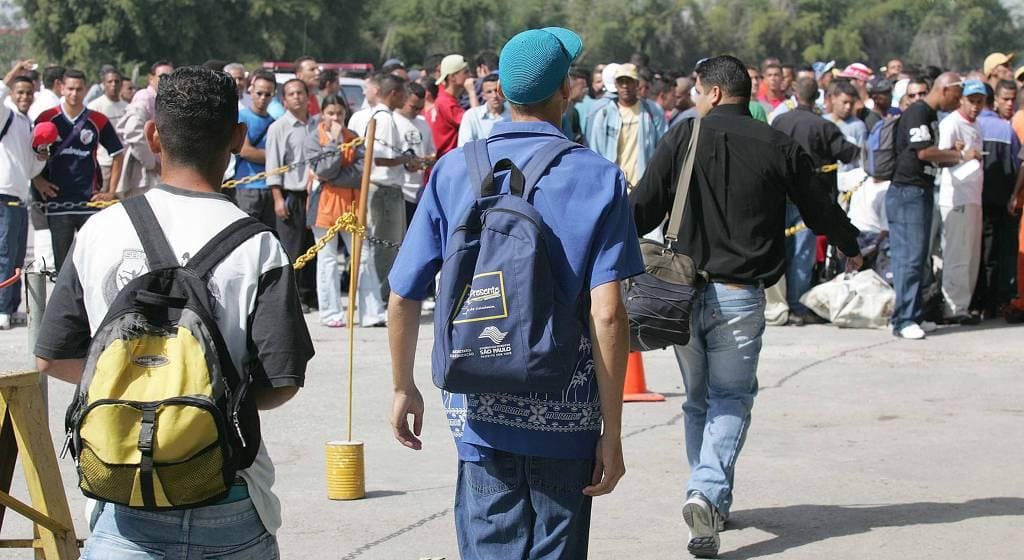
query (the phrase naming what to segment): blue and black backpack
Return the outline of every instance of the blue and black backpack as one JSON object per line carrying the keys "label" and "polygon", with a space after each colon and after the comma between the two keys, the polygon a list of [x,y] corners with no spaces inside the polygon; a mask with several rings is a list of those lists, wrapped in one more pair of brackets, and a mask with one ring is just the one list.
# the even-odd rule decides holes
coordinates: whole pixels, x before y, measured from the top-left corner
{"label": "blue and black backpack", "polygon": [[896,116],[889,116],[876,123],[869,134],[861,155],[861,166],[867,175],[879,181],[891,180],[895,172],[897,155],[895,144],[896,130],[900,117]]}
{"label": "blue and black backpack", "polygon": [[507,157],[491,166],[486,139],[468,143],[464,148],[471,185],[480,194],[457,223],[449,240],[442,265],[435,314],[435,348],[432,359],[433,381],[439,388],[456,393],[502,392],[550,392],[563,390],[575,371],[587,308],[586,289],[571,300],[557,283],[552,263],[562,255],[561,244],[530,201],[539,181],[556,159],[580,145],[562,139],[543,145],[522,171]]}

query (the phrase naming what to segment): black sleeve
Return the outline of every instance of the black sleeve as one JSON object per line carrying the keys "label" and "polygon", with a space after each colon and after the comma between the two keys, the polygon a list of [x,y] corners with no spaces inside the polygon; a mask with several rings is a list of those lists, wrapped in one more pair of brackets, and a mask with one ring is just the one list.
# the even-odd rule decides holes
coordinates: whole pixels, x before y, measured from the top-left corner
{"label": "black sleeve", "polygon": [[250,317],[249,332],[251,353],[258,358],[251,372],[255,385],[269,387],[303,386],[307,364],[314,354],[311,338],[301,310],[293,269],[288,265],[273,269],[263,274],[259,281],[254,311]]}
{"label": "black sleeve", "polygon": [[804,150],[794,143],[790,151],[790,179],[787,183],[787,194],[797,207],[804,222],[814,232],[828,237],[829,242],[837,246],[848,256],[856,255],[860,252],[857,240],[859,232],[827,190],[814,188],[811,179],[814,172],[814,167],[810,157]]}
{"label": "black sleeve", "polygon": [[826,140],[831,153],[830,161],[840,161],[844,163],[851,163],[859,154],[861,148],[847,141],[839,128],[835,124],[826,122],[829,126],[826,127]]}
{"label": "black sleeve", "polygon": [[[47,304],[34,350],[36,356],[50,360],[73,359],[86,358],[91,340],[91,332],[84,302],[84,295],[73,258],[68,258],[62,267],[54,290]],[[75,250],[73,245],[69,254],[74,255]]]}
{"label": "black sleeve", "polygon": [[646,234],[661,224],[671,209],[675,193],[675,184],[679,175],[683,151],[688,142],[693,126],[693,118],[672,128],[659,143],[652,158],[648,163],[644,175],[629,195],[629,202],[632,209],[639,236]]}

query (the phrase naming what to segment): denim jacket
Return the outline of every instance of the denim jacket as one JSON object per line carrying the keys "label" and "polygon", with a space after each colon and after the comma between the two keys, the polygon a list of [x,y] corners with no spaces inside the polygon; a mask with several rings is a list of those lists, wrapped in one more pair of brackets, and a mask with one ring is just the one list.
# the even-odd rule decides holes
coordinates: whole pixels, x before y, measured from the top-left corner
{"label": "denim jacket", "polygon": [[[587,120],[587,129],[586,136],[589,147],[613,163],[617,163],[617,156],[620,127],[620,116],[616,99],[602,99],[595,103]],[[642,176],[648,163],[653,156],[658,142],[667,131],[667,124],[663,111],[657,104],[646,99],[640,99],[641,111],[638,137],[641,143],[637,164],[637,175]]]}

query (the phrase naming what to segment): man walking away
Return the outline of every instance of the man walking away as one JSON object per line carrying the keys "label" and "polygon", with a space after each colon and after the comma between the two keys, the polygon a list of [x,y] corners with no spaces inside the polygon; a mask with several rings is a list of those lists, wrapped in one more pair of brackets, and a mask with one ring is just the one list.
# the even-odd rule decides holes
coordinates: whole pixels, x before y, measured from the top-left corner
{"label": "man walking away", "polygon": [[952,111],[958,108],[962,94],[962,80],[955,73],[945,73],[938,76],[928,94],[911,104],[902,115],[895,131],[896,166],[891,185],[886,194],[886,213],[889,224],[894,288],[897,296],[892,321],[893,333],[898,337],[910,339],[924,339],[927,333],[935,329],[935,323],[923,321],[924,313],[922,289],[928,263],[929,243],[934,203],[933,190],[937,167],[949,167],[974,158],[974,152],[962,153],[964,146],[956,142],[949,150],[937,147],[937,110]]}
{"label": "man walking away", "polygon": [[[793,110],[779,115],[770,125],[795,140],[810,156],[815,170],[811,180],[811,188],[824,193],[834,200],[837,195],[837,171],[824,171],[825,166],[839,161],[847,163],[855,160],[860,152],[859,147],[847,141],[838,127],[830,120],[821,118],[815,111],[815,103],[818,96],[817,81],[812,77],[802,77],[795,84],[798,106]],[[800,298],[811,288],[817,246],[815,232],[806,228],[786,238],[786,288],[787,304],[790,311],[789,324],[799,326],[809,323],[821,323],[821,319],[800,302]],[[790,200],[786,202],[786,227],[791,228],[803,223],[798,207]]]}
{"label": "man walking away", "polygon": [[[690,530],[688,549],[697,557],[715,557],[719,547],[719,531],[732,508],[735,466],[751,419],[751,411],[757,390],[757,366],[764,328],[765,287],[774,284],[784,272],[786,199],[792,200],[809,227],[828,236],[850,259],[853,267],[861,265],[856,231],[834,199],[812,182],[814,167],[811,159],[793,139],[752,118],[748,107],[752,86],[743,62],[729,55],[707,59],[697,66],[697,108],[703,117],[695,153],[689,196],[675,250],[690,256],[711,278],[692,308],[692,336],[688,346],[675,348],[688,398],[683,406],[686,448],[690,471],[683,516]],[[662,142],[640,184],[629,194],[639,233],[657,227],[670,212],[694,121],[689,121],[673,128]]]}
{"label": "man walking away", "polygon": [[[143,194],[166,238],[167,249],[185,263],[217,234],[246,215],[218,190],[231,152],[240,149],[246,128],[237,122],[237,93],[230,77],[198,66],[176,70],[159,83],[154,122],[146,123],[146,136],[155,153],[162,154],[164,184]],[[290,262],[273,234],[261,231],[231,250],[207,277],[218,311],[215,320],[230,359],[238,370],[252,373],[250,389],[240,408],[244,410],[270,410],[290,400],[304,383],[306,364],[313,355],[312,342],[299,308]],[[91,532],[82,558],[117,560],[142,557],[189,557],[276,558],[280,555],[274,535],[281,523],[280,503],[271,490],[275,466],[261,443],[251,468],[239,471],[225,499],[212,505],[172,511],[143,511],[127,506],[90,500]],[[86,224],[49,301],[35,349],[39,372],[72,383],[81,382],[90,340],[115,298],[128,281],[150,271],[143,245],[122,204],[102,211]],[[159,384],[158,376],[139,375],[135,385]],[[138,356],[135,363],[160,356]],[[174,431],[172,426],[161,426],[161,433]]]}
{"label": "man walking away", "polygon": [[[246,123],[247,133],[240,151],[236,158],[234,179],[239,179],[261,173],[266,170],[266,155],[267,139],[270,127],[274,120],[267,111],[276,89],[276,81],[270,72],[260,70],[253,74],[251,86],[250,108],[239,108],[239,122]],[[237,186],[233,194],[236,202],[240,208],[250,216],[273,228],[276,227],[275,200],[265,178]]]}
{"label": "man walking away", "polygon": [[[561,28],[527,30],[510,39],[501,52],[500,84],[513,110],[513,121],[497,123],[483,148],[494,163],[507,159],[522,170],[560,142],[565,146],[527,199],[551,229],[544,237],[551,255],[550,277],[569,303],[589,294],[590,306],[578,309],[589,326],[576,346],[576,372],[560,392],[531,392],[526,381],[522,393],[442,394],[459,457],[454,519],[462,559],[501,559],[574,560],[587,558],[591,498],[611,492],[624,472],[621,443],[621,399],[628,345],[627,322],[619,282],[644,270],[626,201],[625,181],[619,169],[590,151],[570,144],[558,128],[569,99],[568,69],[583,47],[577,34]],[[448,250],[461,217],[479,197],[481,185],[467,182],[466,155],[461,147],[438,161],[390,277],[392,289],[388,323],[395,389],[391,421],[397,440],[411,449],[420,449],[424,404],[413,377],[421,303]],[[500,349],[516,319],[494,318],[484,332]],[[526,285],[514,286],[508,282],[489,291],[526,293],[535,288],[533,278],[522,278]],[[473,306],[466,305],[461,313],[473,314]],[[435,352],[446,353],[435,340]],[[519,359],[497,355],[494,360]]]}

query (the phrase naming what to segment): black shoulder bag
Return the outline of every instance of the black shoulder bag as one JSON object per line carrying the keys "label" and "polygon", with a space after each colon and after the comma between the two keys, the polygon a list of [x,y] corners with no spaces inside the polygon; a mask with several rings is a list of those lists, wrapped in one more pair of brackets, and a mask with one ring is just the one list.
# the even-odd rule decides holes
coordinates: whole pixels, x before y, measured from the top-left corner
{"label": "black shoulder bag", "polygon": [[700,130],[701,119],[695,119],[678,182],[664,244],[642,238],[640,242],[642,256],[645,266],[645,273],[630,279],[626,283],[626,307],[629,318],[631,351],[644,351],[658,349],[673,345],[686,345],[690,338],[690,316],[694,300],[698,297],[707,281],[705,273],[699,270],[691,257],[675,251],[673,247],[678,238],[692,176],[696,145]]}

